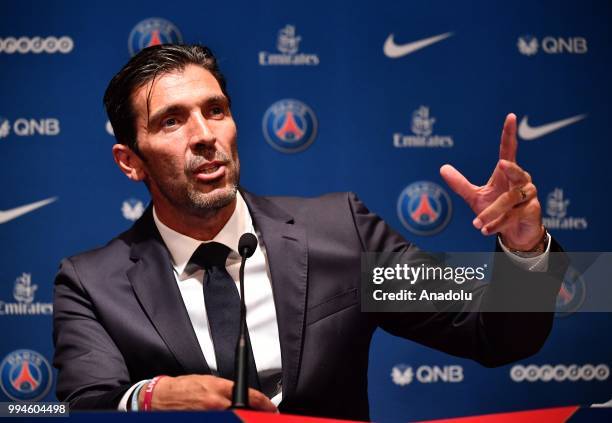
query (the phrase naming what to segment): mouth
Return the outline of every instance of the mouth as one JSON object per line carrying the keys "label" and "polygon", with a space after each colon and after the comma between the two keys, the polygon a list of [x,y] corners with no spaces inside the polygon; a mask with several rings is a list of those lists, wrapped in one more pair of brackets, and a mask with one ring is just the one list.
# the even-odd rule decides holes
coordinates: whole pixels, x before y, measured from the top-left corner
{"label": "mouth", "polygon": [[215,180],[224,176],[226,171],[226,163],[220,162],[213,162],[207,163],[197,168],[194,173],[196,177],[199,181],[208,182]]}
{"label": "mouth", "polygon": [[219,165],[214,165],[216,166],[209,167],[202,169],[201,169],[199,173],[207,174],[211,174],[217,171],[221,166]]}

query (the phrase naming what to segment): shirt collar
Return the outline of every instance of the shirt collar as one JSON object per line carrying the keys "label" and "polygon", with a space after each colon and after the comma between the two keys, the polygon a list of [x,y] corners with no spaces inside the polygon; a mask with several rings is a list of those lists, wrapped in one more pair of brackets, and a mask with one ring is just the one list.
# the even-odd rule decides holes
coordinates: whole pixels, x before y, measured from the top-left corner
{"label": "shirt collar", "polygon": [[183,274],[188,263],[191,257],[200,244],[210,242],[217,242],[225,245],[231,249],[228,260],[238,260],[239,256],[238,252],[238,245],[241,235],[246,232],[255,233],[247,206],[239,191],[236,197],[236,206],[230,218],[218,234],[212,240],[203,242],[180,233],[170,228],[160,221],[156,213],[155,207],[153,207],[153,216],[154,222],[164,242],[170,253],[172,260],[174,269],[181,280],[185,275]]}

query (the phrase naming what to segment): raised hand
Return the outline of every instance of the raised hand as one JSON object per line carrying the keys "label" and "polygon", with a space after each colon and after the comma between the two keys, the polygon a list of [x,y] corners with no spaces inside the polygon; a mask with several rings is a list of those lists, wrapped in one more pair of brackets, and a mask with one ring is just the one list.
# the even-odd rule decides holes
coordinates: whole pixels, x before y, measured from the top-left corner
{"label": "raised hand", "polygon": [[541,216],[541,206],[537,198],[537,190],[532,181],[531,176],[516,163],[517,144],[516,133],[516,116],[511,113],[506,117],[501,137],[499,160],[491,176],[485,185],[477,186],[471,183],[457,170],[449,164],[442,166],[440,170],[441,175],[450,187],[454,191],[463,198],[477,215],[472,224],[481,231],[483,235],[500,234],[505,245],[512,250],[529,251],[538,245],[544,234]]}

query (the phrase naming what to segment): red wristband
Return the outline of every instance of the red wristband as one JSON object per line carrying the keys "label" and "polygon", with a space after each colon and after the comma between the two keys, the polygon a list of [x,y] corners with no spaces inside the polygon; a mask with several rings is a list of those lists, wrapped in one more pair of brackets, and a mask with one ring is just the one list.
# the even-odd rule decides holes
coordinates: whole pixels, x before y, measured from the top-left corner
{"label": "red wristband", "polygon": [[153,378],[147,385],[145,391],[143,402],[143,411],[152,411],[152,403],[153,391],[158,381],[167,375],[161,375]]}

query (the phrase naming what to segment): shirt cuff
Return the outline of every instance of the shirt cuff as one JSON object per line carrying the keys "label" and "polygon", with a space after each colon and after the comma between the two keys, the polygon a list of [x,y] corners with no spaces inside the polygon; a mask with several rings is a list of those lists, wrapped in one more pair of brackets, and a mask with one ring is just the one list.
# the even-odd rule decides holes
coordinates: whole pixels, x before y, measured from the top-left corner
{"label": "shirt cuff", "polygon": [[118,411],[124,411],[124,412],[128,411],[127,408],[127,404],[131,394],[137,388],[148,381],[149,380],[143,380],[133,385],[125,392],[120,401],[117,408]]}
{"label": "shirt cuff", "polygon": [[271,398],[271,402],[278,407],[278,406],[282,400],[282,391]]}
{"label": "shirt cuff", "polygon": [[547,234],[547,238],[545,251],[540,255],[533,257],[521,257],[511,252],[503,243],[500,237],[497,238],[500,246],[510,260],[516,265],[524,270],[536,272],[546,272],[548,269],[549,256],[551,243],[551,238],[550,234]]}

